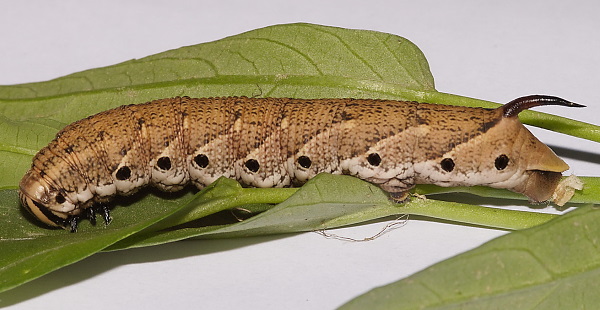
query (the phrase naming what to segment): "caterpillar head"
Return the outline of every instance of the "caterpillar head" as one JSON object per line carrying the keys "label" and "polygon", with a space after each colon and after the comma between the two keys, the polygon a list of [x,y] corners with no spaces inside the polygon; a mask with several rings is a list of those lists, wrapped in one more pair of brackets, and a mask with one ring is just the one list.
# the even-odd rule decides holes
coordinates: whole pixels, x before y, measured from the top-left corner
{"label": "caterpillar head", "polygon": [[71,226],[70,220],[75,213],[81,212],[74,201],[62,190],[57,188],[50,183],[33,169],[27,172],[20,182],[19,196],[22,204],[30,213],[49,226],[67,228]]}
{"label": "caterpillar head", "polygon": [[540,141],[524,126],[516,118],[503,119],[492,129],[488,131],[490,140],[495,140],[489,145],[478,146],[483,157],[479,168],[483,176],[480,185],[486,185],[497,188],[504,188],[527,196],[531,202],[537,203],[550,200],[562,176],[562,173],[570,167],[553,152],[550,148]]}
{"label": "caterpillar head", "polygon": [[[524,137],[519,141],[515,142],[521,142],[521,150],[523,162],[521,166],[525,171],[524,173],[527,177],[517,185],[510,189],[516,192],[522,193],[528,197],[533,202],[547,201],[552,197],[562,176],[562,172],[568,170],[569,166],[563,161],[548,147],[532,135],[525,127],[521,125]],[[547,105],[558,105],[570,107],[585,107],[582,105],[571,102],[558,97],[539,95],[533,95],[519,98],[518,98],[499,108],[502,113],[503,119],[509,121],[518,122],[517,115],[523,110],[538,106]]]}
{"label": "caterpillar head", "polygon": [[428,165],[437,165],[434,174],[434,184],[445,186],[465,186],[482,185],[495,188],[501,188],[524,194],[532,202],[539,202],[548,201],[552,196],[561,178],[563,172],[569,169],[568,165],[561,159],[547,146],[536,138],[519,120],[517,116],[520,112],[528,108],[541,105],[560,105],[576,107],[582,106],[556,97],[535,95],[519,98],[497,109],[490,111],[488,123],[484,134],[478,136],[465,143],[461,144]]}

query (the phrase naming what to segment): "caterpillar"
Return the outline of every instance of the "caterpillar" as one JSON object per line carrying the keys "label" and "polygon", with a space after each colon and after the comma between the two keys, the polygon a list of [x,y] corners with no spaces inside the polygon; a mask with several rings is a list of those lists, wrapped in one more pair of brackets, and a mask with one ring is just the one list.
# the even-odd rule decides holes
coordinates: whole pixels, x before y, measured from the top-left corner
{"label": "caterpillar", "polygon": [[474,108],[402,101],[361,99],[312,99],[227,97],[213,98],[176,97],[120,107],[102,112],[70,124],[60,131],[54,139],[34,156],[31,168],[20,181],[19,195],[23,206],[43,223],[76,231],[78,222],[86,217],[95,222],[95,212],[101,212],[107,224],[111,220],[107,203],[114,195],[129,195],[150,184],[164,191],[178,191],[190,182],[200,189],[222,176],[236,179],[245,186],[262,187],[278,187],[299,186],[317,174],[323,172],[352,175],[378,185],[400,201],[415,184],[434,184],[442,186],[466,186],[479,185],[507,189],[525,195],[533,202],[549,201],[568,165],[527,130],[516,116],[523,110],[542,105],[583,106],[557,97],[534,95],[516,99],[496,109]]}

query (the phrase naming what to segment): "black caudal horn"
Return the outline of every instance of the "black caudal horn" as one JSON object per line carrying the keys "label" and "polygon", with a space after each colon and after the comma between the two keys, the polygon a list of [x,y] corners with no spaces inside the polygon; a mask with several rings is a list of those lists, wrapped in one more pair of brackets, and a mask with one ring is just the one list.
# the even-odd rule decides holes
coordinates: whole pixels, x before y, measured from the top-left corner
{"label": "black caudal horn", "polygon": [[528,96],[520,97],[506,104],[502,108],[504,117],[514,117],[518,115],[521,111],[534,107],[538,106],[551,105],[557,105],[571,107],[586,107],[580,104],[574,103],[558,97],[553,96],[541,95],[530,95]]}

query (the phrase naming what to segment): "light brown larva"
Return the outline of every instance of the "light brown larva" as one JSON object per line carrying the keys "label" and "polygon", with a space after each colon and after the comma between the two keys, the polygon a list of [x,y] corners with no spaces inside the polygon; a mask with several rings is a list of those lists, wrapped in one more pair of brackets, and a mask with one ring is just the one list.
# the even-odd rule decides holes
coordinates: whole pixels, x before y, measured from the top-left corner
{"label": "light brown larva", "polygon": [[224,97],[195,99],[184,97],[157,100],[143,104],[123,106],[94,115],[69,125],[59,132],[54,140],[34,157],[32,167],[21,180],[19,194],[23,205],[45,224],[76,230],[78,221],[82,215],[94,219],[94,211],[101,211],[107,222],[110,218],[105,203],[114,195],[129,195],[148,183],[166,191],[178,191],[191,181],[200,189],[222,176],[233,178],[248,186],[263,187],[299,186],[320,172],[352,175],[376,184],[396,197],[403,197],[414,184],[435,184],[443,186],[460,186],[483,185],[523,193],[533,202],[548,201],[568,166],[519,122],[517,115],[522,110],[541,105],[581,106],[556,97],[535,95],[517,99],[497,109],[472,108],[398,101],[351,99],[314,99]]}

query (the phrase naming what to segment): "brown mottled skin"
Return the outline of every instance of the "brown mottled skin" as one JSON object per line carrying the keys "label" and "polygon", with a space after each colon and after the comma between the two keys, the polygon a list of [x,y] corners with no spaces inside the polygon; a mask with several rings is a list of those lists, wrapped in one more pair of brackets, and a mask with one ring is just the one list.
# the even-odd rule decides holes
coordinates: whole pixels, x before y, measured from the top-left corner
{"label": "brown mottled skin", "polygon": [[[177,191],[191,181],[200,188],[223,176],[234,178],[246,186],[269,187],[297,186],[319,173],[349,174],[380,185],[384,189],[399,196],[416,184],[429,183],[443,186],[484,185],[512,190],[524,194],[536,202],[548,200],[567,165],[525,128],[516,116],[520,110],[506,112],[503,107],[496,109],[471,108],[411,102],[355,99],[321,99],[257,98],[235,97],[193,99],[184,97],[157,100],[144,104],[123,106],[94,115],[64,127],[54,140],[34,157],[32,166],[20,183],[20,194],[23,205],[42,221],[50,225],[66,227],[74,223],[68,221],[86,209],[115,195],[129,195],[148,183],[167,191]],[[498,158],[502,155],[509,159],[506,167]]]}

